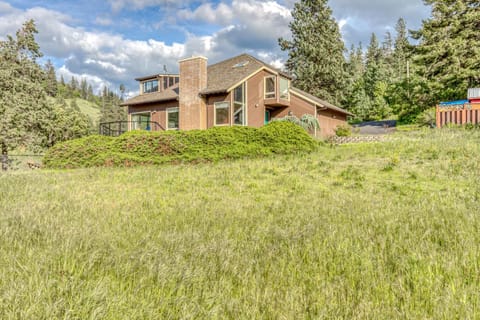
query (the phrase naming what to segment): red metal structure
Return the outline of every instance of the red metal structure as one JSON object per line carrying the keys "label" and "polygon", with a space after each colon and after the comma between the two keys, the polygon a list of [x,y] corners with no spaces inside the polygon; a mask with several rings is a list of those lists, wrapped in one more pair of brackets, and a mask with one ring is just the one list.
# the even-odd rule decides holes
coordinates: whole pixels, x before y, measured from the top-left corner
{"label": "red metal structure", "polygon": [[461,125],[469,123],[474,124],[480,124],[480,88],[468,89],[468,100],[445,102],[440,103],[436,108],[436,126],[440,128],[448,124]]}

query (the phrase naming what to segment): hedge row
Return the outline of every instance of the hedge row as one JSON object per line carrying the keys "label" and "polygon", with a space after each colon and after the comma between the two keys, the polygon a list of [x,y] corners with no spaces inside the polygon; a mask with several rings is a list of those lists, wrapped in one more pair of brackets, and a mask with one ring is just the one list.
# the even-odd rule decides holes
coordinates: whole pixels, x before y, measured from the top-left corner
{"label": "hedge row", "polygon": [[273,122],[259,129],[248,127],[219,127],[203,130],[156,132],[134,131],[122,135],[118,137],[92,136],[65,142],[57,145],[48,150],[43,160],[45,167],[50,168],[73,168],[107,166],[126,166],[169,163],[192,162],[206,162],[229,159],[264,156],[272,154],[286,154],[312,152],[315,148],[317,143],[300,127],[289,122]]}

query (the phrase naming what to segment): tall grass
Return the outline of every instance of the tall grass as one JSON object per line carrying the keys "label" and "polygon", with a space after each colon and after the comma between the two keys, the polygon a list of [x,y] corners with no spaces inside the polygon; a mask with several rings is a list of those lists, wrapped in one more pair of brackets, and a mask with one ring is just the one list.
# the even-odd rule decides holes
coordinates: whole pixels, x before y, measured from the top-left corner
{"label": "tall grass", "polygon": [[480,149],[480,133],[446,130],[403,134],[388,142],[323,148],[310,155],[277,157],[194,165],[60,171],[18,172],[0,176],[0,313],[2,319],[300,319],[308,318],[345,319],[472,319],[480,317],[480,186],[478,180]]}

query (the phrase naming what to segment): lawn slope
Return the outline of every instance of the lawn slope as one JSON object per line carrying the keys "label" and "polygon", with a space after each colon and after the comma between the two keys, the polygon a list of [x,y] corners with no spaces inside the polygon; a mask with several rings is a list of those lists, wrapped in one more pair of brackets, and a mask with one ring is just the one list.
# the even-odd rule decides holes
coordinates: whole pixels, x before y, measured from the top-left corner
{"label": "lawn slope", "polygon": [[0,177],[0,314],[9,319],[302,319],[310,318],[344,319],[443,319],[480,317],[480,211],[478,173],[480,169],[480,133],[444,130],[396,135],[390,142],[322,148],[312,154],[279,156],[249,160],[225,161],[213,164],[91,169],[6,174]]}

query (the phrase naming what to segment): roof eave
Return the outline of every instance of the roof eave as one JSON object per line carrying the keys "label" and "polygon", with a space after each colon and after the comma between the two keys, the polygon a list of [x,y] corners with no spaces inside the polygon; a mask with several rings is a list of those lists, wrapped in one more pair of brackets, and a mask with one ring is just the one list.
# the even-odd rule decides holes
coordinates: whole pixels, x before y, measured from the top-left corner
{"label": "roof eave", "polygon": [[159,99],[148,101],[136,102],[130,103],[127,101],[123,103],[120,104],[120,106],[133,106],[145,104],[150,104],[160,102],[177,101],[180,99],[177,97],[173,98],[169,98]]}

